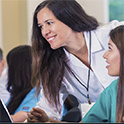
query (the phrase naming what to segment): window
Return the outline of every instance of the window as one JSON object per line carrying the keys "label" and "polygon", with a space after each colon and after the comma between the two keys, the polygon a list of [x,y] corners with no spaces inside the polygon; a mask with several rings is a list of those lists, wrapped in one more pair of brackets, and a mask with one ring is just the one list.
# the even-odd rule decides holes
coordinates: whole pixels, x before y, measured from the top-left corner
{"label": "window", "polygon": [[109,0],[109,21],[116,20],[120,21],[124,21],[124,0]]}

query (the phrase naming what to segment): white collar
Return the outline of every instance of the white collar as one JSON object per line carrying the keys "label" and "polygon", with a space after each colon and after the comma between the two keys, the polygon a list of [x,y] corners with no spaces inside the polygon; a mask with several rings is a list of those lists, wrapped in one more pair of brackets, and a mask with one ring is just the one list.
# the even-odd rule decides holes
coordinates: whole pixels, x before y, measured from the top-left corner
{"label": "white collar", "polygon": [[[97,52],[103,49],[102,45],[101,45],[100,41],[97,36],[95,32],[96,31],[91,31],[91,53]],[[90,35],[90,33],[88,32],[84,32],[84,34],[85,40],[89,51],[89,49]]]}
{"label": "white collar", "polygon": [[[102,44],[101,44],[99,39],[97,37],[96,33],[93,31],[91,31],[91,54],[92,54],[101,50],[103,50]],[[72,64],[73,64],[80,67],[85,68],[86,68],[84,64],[82,64],[82,62],[76,57],[72,54],[68,52],[65,48],[63,48],[68,59],[72,61],[68,61],[68,63],[72,62]],[[84,32],[85,40],[89,51],[89,39],[90,41],[89,34],[90,36],[89,32]]]}
{"label": "white collar", "polygon": [[[95,32],[96,31],[91,31],[91,53],[97,52],[103,49],[102,44],[101,45],[100,41],[97,36]],[[89,51],[89,45],[90,37],[90,33],[88,32],[84,32],[84,34],[85,40]],[[70,53],[64,48],[63,48],[65,52],[68,57],[70,56]]]}

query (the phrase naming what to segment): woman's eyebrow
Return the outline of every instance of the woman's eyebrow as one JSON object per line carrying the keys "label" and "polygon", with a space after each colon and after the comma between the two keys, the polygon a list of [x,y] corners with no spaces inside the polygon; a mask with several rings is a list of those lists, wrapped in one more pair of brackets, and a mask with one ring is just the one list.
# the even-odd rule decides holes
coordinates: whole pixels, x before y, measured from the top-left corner
{"label": "woman's eyebrow", "polygon": [[108,43],[109,46],[114,46],[110,43]]}
{"label": "woman's eyebrow", "polygon": [[53,19],[48,19],[46,20],[44,21],[46,22],[51,21]]}
{"label": "woman's eyebrow", "polygon": [[[52,20],[53,19],[48,19],[44,21],[45,23]],[[43,25],[40,23],[38,23],[38,26]]]}

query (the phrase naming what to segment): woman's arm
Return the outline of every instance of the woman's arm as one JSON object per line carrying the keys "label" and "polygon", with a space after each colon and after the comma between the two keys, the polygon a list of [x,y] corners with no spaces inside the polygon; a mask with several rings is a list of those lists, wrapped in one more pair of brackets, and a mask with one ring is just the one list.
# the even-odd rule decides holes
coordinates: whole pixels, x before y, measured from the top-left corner
{"label": "woman's arm", "polygon": [[34,108],[34,106],[28,115],[27,122],[59,122],[59,123],[62,121],[58,121],[48,117],[48,116],[43,110],[39,108]]}
{"label": "woman's arm", "polygon": [[24,122],[28,117],[27,113],[28,114],[29,113],[24,111],[20,111],[16,113],[17,114],[11,115],[11,116],[14,123],[17,122]]}

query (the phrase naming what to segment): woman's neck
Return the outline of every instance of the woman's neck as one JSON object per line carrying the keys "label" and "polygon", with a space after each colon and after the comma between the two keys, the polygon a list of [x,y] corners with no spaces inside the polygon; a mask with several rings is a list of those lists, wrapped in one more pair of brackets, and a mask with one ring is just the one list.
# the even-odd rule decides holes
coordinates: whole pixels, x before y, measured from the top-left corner
{"label": "woman's neck", "polygon": [[86,43],[85,38],[83,34],[84,33],[78,33],[76,37],[74,38],[76,39],[72,39],[74,40],[70,43],[72,44],[70,45],[66,47],[65,47],[67,51],[74,55],[87,66],[89,67],[88,56],[88,49]]}

